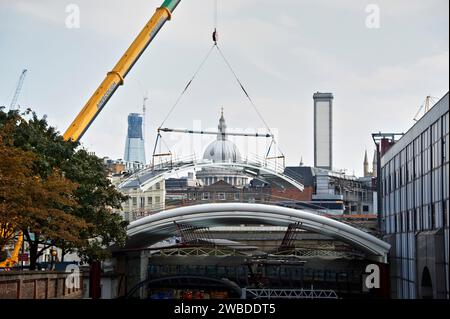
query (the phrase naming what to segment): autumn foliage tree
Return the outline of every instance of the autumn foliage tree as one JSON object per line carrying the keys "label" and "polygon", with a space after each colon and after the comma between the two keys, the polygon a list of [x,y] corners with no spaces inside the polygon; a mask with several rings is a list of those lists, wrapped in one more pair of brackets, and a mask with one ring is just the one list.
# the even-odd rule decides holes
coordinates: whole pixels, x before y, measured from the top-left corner
{"label": "autumn foliage tree", "polygon": [[[51,246],[59,246],[64,252],[76,250],[84,260],[95,261],[105,257],[107,253],[106,247],[114,243],[122,246],[126,237],[126,224],[118,214],[113,213],[113,208],[118,209],[126,198],[113,187],[107,178],[105,170],[100,159],[84,150],[77,150],[78,143],[64,141],[61,135],[53,128],[48,126],[45,118],[39,119],[35,113],[29,112],[21,115],[16,111],[4,112],[0,111],[0,225],[11,232],[11,229],[22,230],[30,248],[30,268],[34,269],[36,261],[45,249]],[[32,117],[27,120],[24,116]]]}
{"label": "autumn foliage tree", "polygon": [[45,178],[35,175],[32,169],[36,157],[33,153],[15,148],[9,143],[4,143],[3,138],[0,136],[0,193],[0,220],[1,228],[10,231],[10,236],[2,236],[4,241],[2,247],[6,244],[6,240],[10,239],[15,231],[21,229],[30,246],[30,254],[31,268],[35,268],[35,262],[45,249],[54,244],[55,240],[63,238],[77,244],[82,244],[77,234],[88,227],[87,223],[82,219],[70,213],[70,210],[74,210],[78,205],[73,193],[78,186],[66,178],[59,172],[55,170]]}

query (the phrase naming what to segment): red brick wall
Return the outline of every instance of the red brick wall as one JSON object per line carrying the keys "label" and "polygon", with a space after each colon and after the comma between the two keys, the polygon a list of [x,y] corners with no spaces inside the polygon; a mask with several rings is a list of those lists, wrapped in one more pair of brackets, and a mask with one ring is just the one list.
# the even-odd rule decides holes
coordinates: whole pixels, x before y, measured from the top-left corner
{"label": "red brick wall", "polygon": [[82,285],[78,288],[68,289],[65,285],[65,281],[69,273],[51,272],[26,272],[4,272],[0,273],[0,299],[37,299],[64,298],[77,299],[82,298],[83,293],[82,289]]}
{"label": "red brick wall", "polygon": [[18,299],[19,287],[20,282],[17,280],[10,280],[6,281],[3,281],[0,285],[0,299]]}
{"label": "red brick wall", "polygon": [[35,281],[33,280],[25,280],[27,281],[22,281],[22,283],[20,289],[20,299],[34,299],[35,297],[35,293],[34,295],[35,289]]}
{"label": "red brick wall", "polygon": [[35,281],[36,283],[36,289],[35,296],[36,294],[36,299],[47,299],[47,279],[40,279]]}
{"label": "red brick wall", "polygon": [[283,191],[276,189],[272,188],[272,201],[283,200],[283,199],[290,200],[307,201],[311,201],[312,199],[313,191],[313,187],[305,187],[303,192],[295,188],[288,188]]}

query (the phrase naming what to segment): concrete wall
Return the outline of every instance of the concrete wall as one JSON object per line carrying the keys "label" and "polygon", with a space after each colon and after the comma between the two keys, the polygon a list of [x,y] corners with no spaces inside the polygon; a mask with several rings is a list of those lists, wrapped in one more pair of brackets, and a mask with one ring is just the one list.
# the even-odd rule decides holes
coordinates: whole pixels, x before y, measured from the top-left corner
{"label": "concrete wall", "polygon": [[[415,235],[415,243],[414,258],[409,262],[413,265],[414,281],[414,292],[408,298],[417,299],[429,298],[438,299],[446,299],[446,283],[444,246],[444,242],[443,229],[433,231],[428,231],[420,232]],[[391,298],[407,298],[401,294],[403,289],[404,265],[404,261],[397,253],[399,250],[398,234],[393,234],[382,237],[385,241],[391,244],[391,248],[389,258],[391,282]],[[431,282],[430,286],[422,281],[426,270],[428,270]]]}
{"label": "concrete wall", "polygon": [[[112,292],[110,297],[123,297],[138,284],[147,279],[149,257],[151,256],[150,251],[135,251],[124,254],[118,254],[115,256],[114,271],[115,276],[110,278],[111,283],[107,283],[106,278],[102,278],[102,282],[104,282],[106,288],[110,288]],[[141,289],[138,294],[141,299],[147,298],[145,290]]]}
{"label": "concrete wall", "polygon": [[[443,230],[423,232],[419,233],[416,238],[417,246],[417,294],[418,298],[446,299],[446,286],[445,263],[443,251],[444,251],[444,245]],[[431,281],[431,288],[426,283],[422,282],[426,269],[428,269]]]}
{"label": "concrete wall", "polygon": [[59,272],[41,272],[28,271],[24,272],[0,272],[0,299],[78,299],[82,298],[82,292],[81,277],[79,288],[69,288],[66,284],[66,280],[71,273]]}

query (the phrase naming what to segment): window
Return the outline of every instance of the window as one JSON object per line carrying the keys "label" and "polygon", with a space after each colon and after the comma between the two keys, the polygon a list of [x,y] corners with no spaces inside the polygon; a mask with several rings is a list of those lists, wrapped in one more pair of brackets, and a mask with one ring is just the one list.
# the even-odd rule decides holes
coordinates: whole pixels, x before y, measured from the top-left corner
{"label": "window", "polygon": [[203,193],[202,194],[202,200],[209,200],[210,198],[210,194],[209,192],[205,192]]}
{"label": "window", "polygon": [[132,202],[133,206],[137,206],[137,197],[133,197],[132,200]]}
{"label": "window", "polygon": [[420,231],[421,229],[421,212],[420,207],[415,209],[415,215],[414,230],[416,231]]}
{"label": "window", "polygon": [[226,200],[226,194],[224,193],[218,193],[217,196],[218,200]]}
{"label": "window", "polygon": [[234,196],[234,200],[239,201],[240,199],[240,194],[239,193],[235,193]]}
{"label": "window", "polygon": [[430,210],[431,211],[430,216],[430,227],[431,229],[435,229],[436,227],[436,212],[435,205],[431,205]]}
{"label": "window", "polygon": [[161,188],[161,187],[160,183],[157,183],[156,186],[156,190],[160,190]]}
{"label": "window", "polygon": [[363,205],[363,212],[369,212],[369,206],[367,205]]}
{"label": "window", "polygon": [[442,143],[442,157],[443,163],[444,163],[448,162],[449,158],[449,137],[448,135],[444,137],[443,136]]}
{"label": "window", "polygon": [[449,133],[449,114],[448,112],[442,117],[443,123],[442,122],[443,127],[442,130],[444,135]]}
{"label": "window", "polygon": [[444,222],[445,226],[449,227],[449,200],[445,200],[447,201],[444,204],[444,210],[443,212],[445,220]]}
{"label": "window", "polygon": [[153,203],[153,198],[151,197],[147,197],[147,203],[148,205],[152,205]]}
{"label": "window", "polygon": [[156,196],[155,199],[155,203],[159,204],[161,200],[160,197],[161,196]]}
{"label": "window", "polygon": [[140,200],[140,208],[144,208],[145,206],[145,197],[141,197]]}

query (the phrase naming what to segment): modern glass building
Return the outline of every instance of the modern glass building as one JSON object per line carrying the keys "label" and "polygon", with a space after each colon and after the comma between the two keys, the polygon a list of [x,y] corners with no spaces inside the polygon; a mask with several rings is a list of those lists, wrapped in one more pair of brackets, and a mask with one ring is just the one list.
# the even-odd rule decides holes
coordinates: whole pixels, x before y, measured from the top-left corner
{"label": "modern glass building", "polygon": [[449,110],[449,98],[448,93],[430,110],[400,139],[381,156],[381,174],[382,202],[381,223],[384,239],[391,244],[390,261],[391,293],[393,298],[449,298]]}
{"label": "modern glass building", "polygon": [[146,163],[145,154],[145,149],[143,135],[143,119],[141,115],[136,113],[130,113],[128,117],[128,131],[126,141],[125,149],[124,160],[128,162],[138,162],[144,164]]}
{"label": "modern glass building", "polygon": [[318,93],[313,94],[314,104],[314,167],[330,170],[332,169],[332,108],[333,94],[329,93]]}

